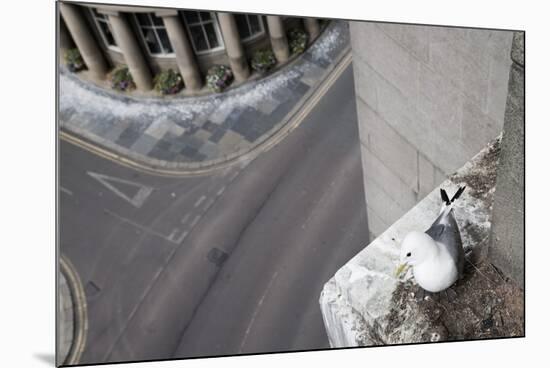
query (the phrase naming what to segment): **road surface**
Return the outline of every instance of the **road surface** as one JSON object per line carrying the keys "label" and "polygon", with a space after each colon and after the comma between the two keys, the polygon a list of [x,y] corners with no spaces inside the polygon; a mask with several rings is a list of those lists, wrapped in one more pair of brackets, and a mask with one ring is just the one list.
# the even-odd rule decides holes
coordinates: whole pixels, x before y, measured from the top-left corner
{"label": "road surface", "polygon": [[81,363],[127,361],[329,348],[317,301],[323,284],[350,258],[366,245],[368,236],[356,115],[352,70],[348,67],[296,130],[269,151],[252,160],[199,177],[177,178],[157,177],[120,166],[63,141],[60,146],[60,252],[70,259],[78,271],[86,292],[89,330]]}

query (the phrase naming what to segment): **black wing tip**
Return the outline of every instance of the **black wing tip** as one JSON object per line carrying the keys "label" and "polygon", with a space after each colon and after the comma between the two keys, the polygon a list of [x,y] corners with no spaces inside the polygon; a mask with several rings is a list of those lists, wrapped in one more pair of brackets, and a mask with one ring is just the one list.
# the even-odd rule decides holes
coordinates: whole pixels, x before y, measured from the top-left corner
{"label": "black wing tip", "polygon": [[459,198],[464,191],[466,187],[467,186],[461,186],[453,196],[450,200],[447,193],[444,188],[440,188],[440,192],[442,201],[447,205],[449,205],[453,202]]}
{"label": "black wing tip", "polygon": [[466,187],[467,186],[463,186],[461,187],[460,187],[454,195],[452,199],[451,198],[451,202],[452,202],[458,199],[464,191]]}
{"label": "black wing tip", "polygon": [[448,196],[446,192],[443,188],[440,188],[440,192],[442,201],[447,205],[450,205],[451,203]]}

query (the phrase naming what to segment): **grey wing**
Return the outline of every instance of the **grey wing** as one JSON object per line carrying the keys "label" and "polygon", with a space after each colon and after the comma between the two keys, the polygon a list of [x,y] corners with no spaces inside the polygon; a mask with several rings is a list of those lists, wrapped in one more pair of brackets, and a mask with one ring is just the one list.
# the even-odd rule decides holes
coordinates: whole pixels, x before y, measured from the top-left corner
{"label": "grey wing", "polygon": [[426,232],[434,240],[444,245],[451,255],[454,260],[461,278],[464,265],[464,252],[459,229],[455,219],[453,211],[451,209],[444,217],[440,216],[438,217]]}

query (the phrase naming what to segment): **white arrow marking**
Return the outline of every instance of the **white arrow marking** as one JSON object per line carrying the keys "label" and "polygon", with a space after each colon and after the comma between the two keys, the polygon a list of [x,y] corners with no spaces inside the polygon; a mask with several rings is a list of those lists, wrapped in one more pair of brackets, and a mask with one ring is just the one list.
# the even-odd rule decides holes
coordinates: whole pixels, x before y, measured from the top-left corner
{"label": "white arrow marking", "polygon": [[[124,199],[130,203],[137,208],[141,207],[147,198],[153,190],[153,188],[131,181],[105,175],[88,171],[87,173],[113,192],[118,196]],[[139,188],[137,192],[132,196],[126,194],[111,183],[119,183],[128,185],[134,187]]]}

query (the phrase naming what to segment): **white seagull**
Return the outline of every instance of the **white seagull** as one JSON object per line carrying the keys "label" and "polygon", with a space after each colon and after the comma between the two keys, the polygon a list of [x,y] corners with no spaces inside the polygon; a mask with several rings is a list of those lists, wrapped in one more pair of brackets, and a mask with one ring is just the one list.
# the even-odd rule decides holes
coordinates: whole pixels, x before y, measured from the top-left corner
{"label": "white seagull", "polygon": [[443,203],[440,213],[429,229],[424,232],[414,231],[407,234],[402,243],[400,258],[400,264],[396,272],[397,277],[408,267],[412,267],[414,277],[421,288],[429,292],[436,293],[447,289],[456,281],[461,278],[463,273],[465,256],[459,229],[454,216],[453,202],[459,198],[466,187],[461,187],[450,200],[445,190],[440,188]]}

